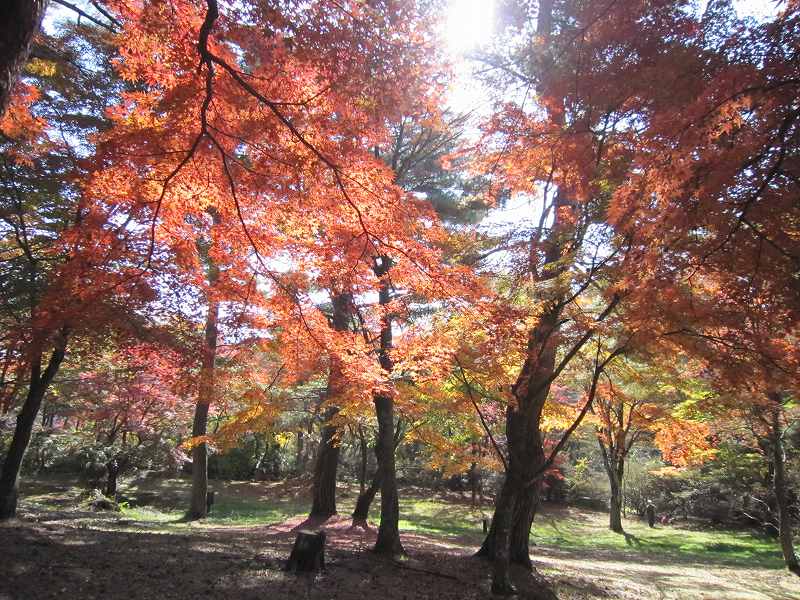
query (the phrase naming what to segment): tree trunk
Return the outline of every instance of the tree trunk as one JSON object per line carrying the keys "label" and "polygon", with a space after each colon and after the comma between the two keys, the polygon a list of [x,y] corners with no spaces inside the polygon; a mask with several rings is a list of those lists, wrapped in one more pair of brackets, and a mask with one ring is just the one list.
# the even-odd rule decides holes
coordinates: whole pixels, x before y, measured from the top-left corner
{"label": "tree trunk", "polygon": [[48,0],[6,0],[0,16],[0,118],[5,113],[12,90],[18,78],[19,74],[29,55],[32,41],[35,34],[39,29],[48,4]]}
{"label": "tree trunk", "polygon": [[616,477],[610,475],[611,491],[610,506],[609,504],[610,515],[609,526],[612,531],[618,533],[624,533],[621,514],[622,502],[620,484]]}
{"label": "tree trunk", "polygon": [[301,428],[297,433],[297,441],[295,463],[295,472],[298,474],[302,474],[305,469],[305,444],[304,446],[305,438],[305,433]]}
{"label": "tree trunk", "polygon": [[104,493],[105,496],[112,499],[116,497],[117,489],[117,481],[120,468],[118,463],[114,458],[106,464],[107,474],[107,478]]}
{"label": "tree trunk", "polygon": [[530,558],[530,532],[539,501],[539,496],[541,485],[537,484],[521,491],[517,498],[514,510],[510,538],[510,559],[512,563],[521,565],[528,569],[533,569],[533,564]]}
{"label": "tree trunk", "polygon": [[[309,517],[327,518],[337,513],[336,504],[336,485],[340,448],[339,444],[340,426],[331,422],[340,410],[334,405],[328,405],[317,458],[312,494],[312,506]],[[349,291],[332,294],[332,326],[335,331],[345,332],[350,330],[351,320],[353,310],[352,295]],[[326,402],[335,401],[344,388],[342,366],[337,356],[331,356],[331,360],[326,397]]]}
{"label": "tree trunk", "polygon": [[[218,334],[217,325],[219,305],[215,299],[209,302],[205,331],[205,344],[203,358],[200,388],[193,421],[192,436],[194,438],[206,435],[209,410],[214,394],[215,366],[217,339]],[[208,446],[204,441],[192,446],[192,484],[190,504],[188,518],[192,520],[201,519],[207,517],[208,469]]]}
{"label": "tree trunk", "polygon": [[371,505],[378,491],[381,487],[381,483],[380,470],[376,470],[369,487],[364,490],[359,496],[356,503],[355,508],[352,514],[352,526],[366,526]]}
{"label": "tree trunk", "polygon": [[618,533],[624,533],[622,522],[622,505],[623,501],[622,492],[622,483],[624,479],[624,458],[620,455],[622,450],[616,445],[606,445],[598,432],[598,442],[601,452],[605,469],[609,480],[610,490],[609,515],[609,526],[612,531]]}
{"label": "tree trunk", "polygon": [[[540,485],[534,485],[527,488],[520,487],[513,491],[515,499],[511,506],[510,531],[508,538],[509,548],[508,552],[510,562],[531,569],[532,565],[530,557],[530,532],[538,505]],[[500,517],[499,512],[501,503],[498,501],[489,531],[482,545],[476,554],[478,557],[495,560],[497,556],[497,530],[496,521]]]}
{"label": "tree trunk", "polygon": [[539,429],[541,412],[549,392],[549,380],[555,368],[555,349],[554,336],[560,314],[560,306],[554,305],[552,309],[543,315],[536,327],[530,333],[526,362],[513,389],[517,403],[508,406],[506,413],[506,428],[508,448],[508,468],[502,490],[497,502],[490,530],[477,555],[494,561],[493,576],[493,589],[498,593],[512,593],[508,571],[510,561],[530,569],[532,565],[529,553],[529,542],[530,530],[538,503],[540,483],[530,485],[545,463],[543,440]]}
{"label": "tree trunk", "polygon": [[471,506],[473,508],[475,508],[477,504],[478,476],[477,471],[477,465],[475,462],[471,462],[468,474],[468,478],[470,486]]}
{"label": "tree trunk", "polygon": [[[215,394],[215,368],[218,337],[219,300],[213,295],[219,278],[219,269],[212,257],[210,252],[214,243],[213,234],[215,228],[222,222],[216,208],[212,206],[206,209],[212,220],[211,233],[207,239],[201,237],[196,242],[196,247],[206,266],[206,274],[208,285],[206,296],[208,305],[204,336],[204,344],[201,364],[200,383],[193,421],[192,438],[206,436],[209,410]],[[191,521],[207,517],[208,469],[208,448],[205,440],[192,446],[192,484],[189,510],[187,516]]]}
{"label": "tree trunk", "polygon": [[363,495],[365,491],[368,462],[368,447],[366,438],[364,435],[362,426],[360,424],[358,429],[359,435],[360,461],[359,479],[360,495]]}
{"label": "tree trunk", "polygon": [[324,552],[326,539],[326,535],[325,531],[317,531],[301,530],[298,533],[294,544],[285,568],[286,571],[298,573],[315,573],[325,569]]}
{"label": "tree trunk", "polygon": [[[503,595],[515,594],[516,590],[511,582],[509,573],[510,551],[510,531],[512,526],[513,516],[519,490],[519,482],[507,475],[497,501],[491,528],[484,545],[489,544],[493,553],[492,593]],[[493,539],[490,543],[488,538],[493,535]]]}
{"label": "tree trunk", "polygon": [[67,331],[63,329],[43,374],[41,370],[42,353],[38,350],[34,353],[30,368],[30,376],[28,393],[16,420],[16,427],[5,459],[0,477],[0,520],[14,518],[16,513],[18,494],[19,472],[32,435],[32,431],[43,397],[57,372],[65,356],[67,337]]}
{"label": "tree trunk", "polygon": [[389,554],[394,556],[405,554],[399,535],[399,500],[396,480],[395,459],[394,428],[394,413],[393,398],[389,395],[378,394],[374,399],[378,424],[378,431],[376,445],[381,496],[381,519],[376,542],[374,550],[378,553]]}
{"label": "tree trunk", "polygon": [[[312,494],[313,498],[310,517],[317,518],[327,518],[337,513],[336,502],[336,485],[340,446],[336,438],[339,427],[329,424],[325,424],[323,428],[315,470]],[[328,423],[338,412],[338,408],[330,407],[326,414],[326,423]]]}
{"label": "tree trunk", "polygon": [[[376,444],[376,451],[380,481],[381,501],[381,514],[378,534],[374,550],[378,553],[394,555],[405,554],[399,535],[399,502],[396,478],[395,457],[395,449],[399,438],[395,441],[394,412],[394,399],[391,391],[387,393],[376,393],[373,397],[378,425]],[[393,347],[392,330],[392,319],[390,313],[384,312],[381,319],[379,362],[387,376],[393,371],[393,364],[389,353]],[[391,301],[391,286],[388,276],[391,266],[391,260],[384,255],[375,260],[374,274],[380,279],[379,296],[379,303],[386,311]]]}
{"label": "tree trunk", "polygon": [[787,499],[785,476],[785,454],[783,446],[783,433],[780,420],[781,404],[780,394],[774,392],[769,396],[776,404],[772,412],[772,446],[774,470],[773,482],[776,500],[780,542],[783,555],[787,568],[792,572],[800,576],[800,563],[794,549],[792,533],[791,516]]}
{"label": "tree trunk", "polygon": [[[207,506],[206,502],[208,486],[208,455],[207,444],[203,442],[192,446],[192,483],[189,512],[188,516],[191,521],[207,517]],[[192,433],[193,437],[207,435],[207,422],[209,410],[209,404],[197,402],[195,409]]]}

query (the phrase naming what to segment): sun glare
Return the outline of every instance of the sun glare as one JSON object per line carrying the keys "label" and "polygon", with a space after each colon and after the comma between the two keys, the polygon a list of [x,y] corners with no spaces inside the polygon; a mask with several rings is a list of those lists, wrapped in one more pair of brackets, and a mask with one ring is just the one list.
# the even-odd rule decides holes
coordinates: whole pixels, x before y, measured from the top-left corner
{"label": "sun glare", "polygon": [[494,0],[450,0],[446,25],[445,38],[451,53],[455,55],[462,55],[486,42],[491,37],[494,14]]}

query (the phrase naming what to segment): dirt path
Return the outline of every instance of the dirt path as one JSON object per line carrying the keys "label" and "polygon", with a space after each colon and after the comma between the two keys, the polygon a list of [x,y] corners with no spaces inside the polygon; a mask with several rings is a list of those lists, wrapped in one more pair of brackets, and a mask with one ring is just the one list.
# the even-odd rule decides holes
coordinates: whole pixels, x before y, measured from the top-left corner
{"label": "dirt path", "polygon": [[[146,525],[112,515],[98,519],[96,515],[67,511],[28,515],[27,519],[0,526],[0,600],[32,600],[55,598],[122,600],[153,598],[174,599],[192,598],[273,599],[296,598],[358,600],[381,598],[388,600],[433,599],[437,600],[489,598],[487,565],[470,556],[474,548],[426,535],[406,534],[403,539],[410,558],[400,562],[378,558],[369,551],[376,532],[350,529],[347,519],[335,519],[325,525],[328,535],[327,572],[316,579],[309,590],[308,581],[282,572],[301,518],[270,526],[248,527],[192,527],[169,533],[148,531]],[[800,579],[776,570],[709,567],[607,550],[584,555],[548,548],[536,548],[535,563],[562,600],[600,598],[643,599],[678,599],[789,600],[800,598]],[[537,580],[521,572],[514,573],[525,598],[536,598]]]}

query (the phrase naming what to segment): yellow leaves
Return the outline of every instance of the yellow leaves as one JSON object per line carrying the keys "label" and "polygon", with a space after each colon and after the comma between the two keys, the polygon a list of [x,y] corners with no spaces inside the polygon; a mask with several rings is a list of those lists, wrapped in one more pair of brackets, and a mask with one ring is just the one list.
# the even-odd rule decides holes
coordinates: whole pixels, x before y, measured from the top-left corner
{"label": "yellow leaves", "polygon": [[191,450],[199,445],[204,444],[212,445],[214,440],[213,436],[206,435],[201,436],[195,436],[188,439],[184,441],[181,445],[181,447],[187,450]]}
{"label": "yellow leaves", "polygon": [[661,451],[664,460],[671,463],[677,467],[687,467],[700,465],[714,458],[718,451],[712,447],[710,427],[706,423],[680,419],[673,419],[661,426],[655,437],[655,442]]}
{"label": "yellow leaves", "polygon": [[57,71],[57,65],[54,61],[38,58],[33,58],[28,61],[25,68],[29,73],[43,77],[52,77]]}
{"label": "yellow leaves", "polygon": [[274,435],[274,440],[281,448],[285,448],[295,437],[294,433],[290,432],[281,432]]}

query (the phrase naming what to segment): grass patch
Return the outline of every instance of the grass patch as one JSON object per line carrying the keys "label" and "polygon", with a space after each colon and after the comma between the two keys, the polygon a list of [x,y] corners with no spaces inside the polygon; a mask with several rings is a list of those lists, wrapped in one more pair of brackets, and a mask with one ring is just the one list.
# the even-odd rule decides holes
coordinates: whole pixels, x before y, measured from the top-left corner
{"label": "grass patch", "polygon": [[[451,501],[439,499],[401,498],[400,505],[400,531],[409,531],[449,538],[457,538],[464,542],[479,543],[482,537],[481,526],[481,513],[467,505]],[[378,520],[378,513],[372,517]]]}
{"label": "grass patch", "polygon": [[632,551],[668,560],[736,566],[759,567],[773,569],[784,569],[783,560],[776,541],[755,535],[745,531],[704,530],[688,529],[673,526],[650,528],[644,523],[632,520],[624,522],[626,535],[615,534],[607,528],[608,515],[601,513],[595,513],[570,511],[566,514],[548,514],[537,516],[532,533],[532,540],[539,545],[570,550],[590,550],[595,549]]}

